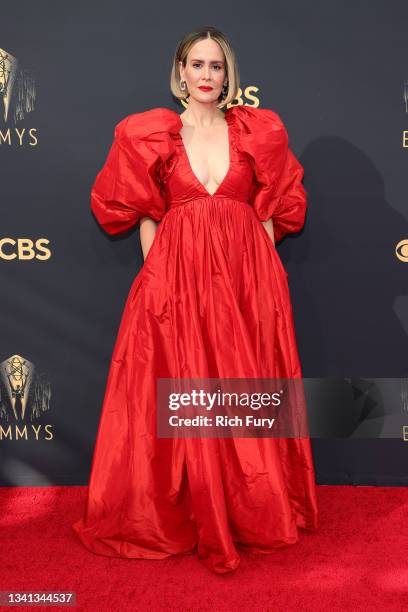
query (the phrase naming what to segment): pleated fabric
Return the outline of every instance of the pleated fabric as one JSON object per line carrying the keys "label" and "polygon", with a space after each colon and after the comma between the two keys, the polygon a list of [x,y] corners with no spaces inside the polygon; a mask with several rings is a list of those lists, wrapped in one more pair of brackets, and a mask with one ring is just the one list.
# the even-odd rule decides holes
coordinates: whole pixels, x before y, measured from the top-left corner
{"label": "pleated fabric", "polygon": [[95,554],[132,558],[159,559],[175,554],[197,552],[200,561],[214,573],[228,572],[238,568],[240,546],[255,553],[269,553],[278,547],[294,544],[299,539],[299,528],[314,532],[318,524],[314,469],[309,438],[186,438],[166,439],[157,437],[156,382],[158,378],[301,378],[302,372],[297,347],[287,274],[276,249],[261,222],[273,217],[275,240],[303,228],[308,196],[302,184],[303,168],[289,147],[287,132],[280,117],[272,110],[233,105],[225,113],[228,129],[230,160],[229,170],[215,193],[211,195],[193,173],[180,133],[183,124],[177,112],[161,107],[128,116],[116,126],[113,144],[92,189],[91,208],[100,225],[111,235],[125,232],[146,215],[160,222],[144,265],[133,281],[124,309],[113,352],[97,435],[84,515],[72,526],[84,545]]}

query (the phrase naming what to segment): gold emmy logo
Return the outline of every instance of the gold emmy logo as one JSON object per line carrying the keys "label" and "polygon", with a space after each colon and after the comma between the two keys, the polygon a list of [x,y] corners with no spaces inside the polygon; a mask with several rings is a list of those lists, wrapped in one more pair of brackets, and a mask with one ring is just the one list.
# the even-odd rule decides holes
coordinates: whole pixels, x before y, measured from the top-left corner
{"label": "gold emmy logo", "polygon": [[398,259],[403,262],[408,262],[408,239],[402,239],[396,246],[395,252]]}
{"label": "gold emmy logo", "polygon": [[42,438],[49,441],[53,438],[52,425],[41,422],[42,417],[50,410],[51,386],[46,376],[42,373],[38,373],[35,364],[16,353],[0,364],[0,442],[4,440],[27,440],[33,438],[37,441]]}
{"label": "gold emmy logo", "polygon": [[0,260],[4,260],[9,261],[17,259],[20,260],[31,260],[35,259],[43,261],[50,259],[51,255],[51,250],[45,245],[49,245],[49,240],[45,238],[41,238],[34,241],[28,238],[20,238],[16,239],[10,238],[0,238]]}
{"label": "gold emmy logo", "polygon": [[[403,94],[403,98],[405,105],[405,112],[408,113],[408,81],[404,81]],[[408,130],[403,130],[402,135],[402,147],[404,148],[408,148]]]}
{"label": "gold emmy logo", "polygon": [[19,60],[10,53],[0,48],[0,124],[8,125],[13,122],[14,128],[6,127],[0,130],[0,146],[5,144],[10,146],[15,143],[19,146],[26,144],[30,146],[36,146],[38,142],[36,134],[37,128],[16,127],[16,124],[24,119],[30,113],[35,110],[36,92],[35,81],[30,71],[20,65]]}

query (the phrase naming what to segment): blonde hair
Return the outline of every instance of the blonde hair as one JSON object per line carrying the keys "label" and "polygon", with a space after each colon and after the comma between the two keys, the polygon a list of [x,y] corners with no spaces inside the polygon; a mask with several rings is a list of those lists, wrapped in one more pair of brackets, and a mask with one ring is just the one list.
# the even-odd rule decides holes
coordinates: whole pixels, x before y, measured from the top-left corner
{"label": "blonde hair", "polygon": [[239,89],[239,71],[236,59],[235,53],[230,42],[224,33],[214,27],[208,26],[190,32],[184,35],[177,45],[173,60],[170,79],[170,88],[173,95],[180,100],[187,100],[189,95],[187,91],[180,88],[180,80],[179,61],[182,61],[184,67],[186,66],[187,56],[192,46],[197,42],[206,38],[211,38],[219,44],[224,54],[226,65],[226,77],[228,80],[226,97],[222,98],[220,94],[218,108],[226,106],[236,98],[238,97]]}

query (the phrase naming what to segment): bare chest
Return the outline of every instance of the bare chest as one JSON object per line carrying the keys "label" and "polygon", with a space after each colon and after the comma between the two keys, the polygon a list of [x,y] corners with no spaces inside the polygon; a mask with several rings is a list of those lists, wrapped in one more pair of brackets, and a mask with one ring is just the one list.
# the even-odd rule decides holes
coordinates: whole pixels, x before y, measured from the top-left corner
{"label": "bare chest", "polygon": [[180,133],[186,154],[191,170],[197,179],[205,188],[210,193],[214,193],[223,181],[228,172],[230,164],[230,147],[228,126],[227,125],[210,130],[202,130],[185,126],[181,129]]}

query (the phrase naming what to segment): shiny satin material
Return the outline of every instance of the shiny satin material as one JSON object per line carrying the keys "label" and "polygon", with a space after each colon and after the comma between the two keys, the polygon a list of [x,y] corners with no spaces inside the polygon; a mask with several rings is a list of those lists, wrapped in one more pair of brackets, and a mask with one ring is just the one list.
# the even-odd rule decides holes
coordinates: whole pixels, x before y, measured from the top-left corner
{"label": "shiny satin material", "polygon": [[286,272],[270,237],[260,221],[272,217],[276,240],[303,227],[307,198],[302,182],[303,168],[288,146],[288,134],[279,116],[271,110],[236,105],[226,111],[230,152],[230,169],[212,197],[192,171],[180,133],[183,124],[178,113],[161,107],[128,116],[116,126],[114,143],[92,189],[91,208],[101,226],[110,234],[120,234],[135,225],[144,215],[160,221],[149,253],[129,292],[113,352],[97,436],[84,515],[73,526],[85,547],[98,554],[133,558],[156,559],[197,549],[199,558],[212,572],[228,572],[239,566],[239,547],[261,554],[298,541],[300,528],[314,531],[319,525],[310,439],[231,438],[227,439],[158,439],[156,435],[156,377],[302,377]]}

